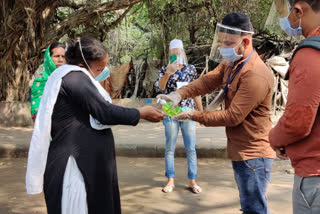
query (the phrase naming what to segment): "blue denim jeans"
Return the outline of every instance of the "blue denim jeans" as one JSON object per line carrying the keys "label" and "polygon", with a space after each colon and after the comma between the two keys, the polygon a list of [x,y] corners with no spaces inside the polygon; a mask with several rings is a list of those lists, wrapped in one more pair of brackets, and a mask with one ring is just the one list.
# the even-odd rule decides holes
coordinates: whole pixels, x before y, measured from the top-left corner
{"label": "blue denim jeans", "polygon": [[196,125],[194,121],[181,121],[173,120],[172,118],[167,116],[163,121],[165,128],[166,143],[165,156],[165,162],[166,174],[165,172],[166,177],[171,178],[175,176],[174,163],[174,156],[177,138],[179,130],[179,127],[181,127],[182,134],[187,156],[188,170],[188,179],[195,179],[197,174],[197,159],[195,147],[196,135]]}
{"label": "blue denim jeans", "polygon": [[233,167],[235,180],[237,184],[239,191],[240,198],[241,210],[244,214],[271,214],[268,208],[267,199],[267,189],[270,182],[273,159],[267,158],[258,158],[244,161],[232,161],[232,165]]}

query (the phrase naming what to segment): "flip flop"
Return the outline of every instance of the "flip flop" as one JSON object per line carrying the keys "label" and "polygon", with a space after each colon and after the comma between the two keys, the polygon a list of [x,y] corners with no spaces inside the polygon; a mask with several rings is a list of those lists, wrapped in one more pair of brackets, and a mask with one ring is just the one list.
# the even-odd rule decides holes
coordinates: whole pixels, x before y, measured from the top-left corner
{"label": "flip flop", "polygon": [[162,192],[167,193],[168,193],[172,192],[175,186],[166,186],[162,188]]}
{"label": "flip flop", "polygon": [[196,185],[197,186],[191,186],[193,187],[189,186],[188,189],[195,194],[198,194],[202,192],[202,190],[200,186]]}

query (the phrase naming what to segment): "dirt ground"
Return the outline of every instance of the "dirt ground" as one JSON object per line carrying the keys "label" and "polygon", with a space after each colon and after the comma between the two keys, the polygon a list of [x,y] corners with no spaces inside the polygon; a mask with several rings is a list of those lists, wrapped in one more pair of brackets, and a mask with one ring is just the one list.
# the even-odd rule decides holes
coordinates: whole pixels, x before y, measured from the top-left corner
{"label": "dirt ground", "polygon": [[[165,194],[161,192],[161,188],[165,183],[166,179],[164,176],[164,162],[163,158],[136,158],[118,157],[118,170],[121,195],[122,209],[123,214],[163,214],[167,213],[184,214],[240,214],[240,207],[237,189],[233,179],[233,174],[230,161],[223,159],[198,159],[198,183],[203,189],[203,193],[196,195],[190,192],[186,189],[187,181],[187,168],[186,159],[182,158],[177,158],[175,163],[176,171],[176,187],[172,193]],[[44,214],[46,211],[43,195],[27,195],[25,192],[25,186],[24,182],[26,167],[26,158],[18,158],[16,159],[0,159],[0,214]],[[272,181],[269,187],[269,206],[272,214],[287,214],[292,213],[291,202],[291,195],[293,180],[293,175],[284,172],[291,167],[289,161],[280,161],[278,160],[274,162],[272,177]]]}

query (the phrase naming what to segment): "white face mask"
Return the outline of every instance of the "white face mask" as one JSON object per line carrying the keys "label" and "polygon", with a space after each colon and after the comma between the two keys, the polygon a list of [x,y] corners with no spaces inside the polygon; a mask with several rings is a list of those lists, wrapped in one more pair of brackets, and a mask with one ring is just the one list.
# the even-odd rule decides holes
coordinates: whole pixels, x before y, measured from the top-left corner
{"label": "white face mask", "polygon": [[183,57],[179,56],[178,56],[176,61],[178,65],[179,64],[184,64],[184,61]]}
{"label": "white face mask", "polygon": [[295,29],[293,28],[292,27],[288,18],[289,17],[282,17],[284,18],[280,18],[280,26],[283,31],[288,35],[291,36],[296,36],[294,37],[301,36],[302,34],[301,20],[300,18],[299,27]]}

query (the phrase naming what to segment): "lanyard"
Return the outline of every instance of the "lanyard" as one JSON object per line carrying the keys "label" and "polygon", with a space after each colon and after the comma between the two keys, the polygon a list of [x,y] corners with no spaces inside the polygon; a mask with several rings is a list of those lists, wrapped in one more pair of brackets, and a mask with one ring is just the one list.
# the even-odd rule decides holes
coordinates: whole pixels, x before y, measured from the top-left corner
{"label": "lanyard", "polygon": [[[227,94],[229,85],[231,84],[235,77],[241,70],[246,64],[250,59],[253,53],[254,53],[254,49],[249,56],[239,68],[234,74],[232,77],[231,76],[232,71],[230,71],[228,75],[226,87],[225,85],[224,89],[224,93]],[[230,78],[230,76],[231,77],[231,81]]]}
{"label": "lanyard", "polygon": [[181,69],[182,73],[178,70],[176,72],[181,78],[182,83],[183,82],[183,78],[186,66],[185,66]]}

